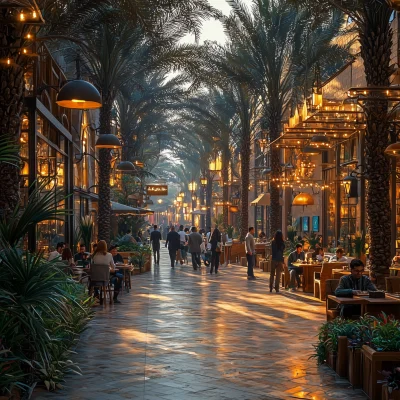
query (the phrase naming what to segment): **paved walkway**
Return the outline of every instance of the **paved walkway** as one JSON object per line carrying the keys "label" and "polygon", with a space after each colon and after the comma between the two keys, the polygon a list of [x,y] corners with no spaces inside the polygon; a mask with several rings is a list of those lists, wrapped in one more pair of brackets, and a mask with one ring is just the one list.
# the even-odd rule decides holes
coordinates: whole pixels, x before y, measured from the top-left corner
{"label": "paved walkway", "polygon": [[189,266],[178,266],[173,270],[169,267],[167,252],[163,249],[161,266],[154,268],[151,273],[133,276],[133,291],[121,297],[122,305],[99,307],[95,318],[82,338],[75,357],[83,372],[82,376],[69,375],[67,382],[68,388],[55,394],[40,391],[35,393],[34,399],[103,400],[139,399],[154,400],[220,400],[297,399],[366,399],[359,390],[354,391],[347,382],[337,379],[327,367],[317,368],[313,359],[308,361],[319,325],[324,321],[324,304],[298,293],[269,294],[266,273],[257,272],[258,281],[247,281],[245,268],[237,266],[222,269],[218,276],[207,274],[205,268],[196,272]]}

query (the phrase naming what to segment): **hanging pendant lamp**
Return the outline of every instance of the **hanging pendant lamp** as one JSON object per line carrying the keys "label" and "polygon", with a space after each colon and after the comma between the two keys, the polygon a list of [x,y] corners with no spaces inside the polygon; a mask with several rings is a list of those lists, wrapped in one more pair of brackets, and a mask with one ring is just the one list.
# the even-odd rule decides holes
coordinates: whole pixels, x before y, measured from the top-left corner
{"label": "hanging pendant lamp", "polygon": [[136,170],[136,169],[132,162],[128,161],[122,161],[116,166],[116,170],[123,173],[128,173],[135,172]]}
{"label": "hanging pendant lamp", "polygon": [[400,142],[396,142],[396,143],[391,144],[385,149],[384,153],[388,155],[388,156],[399,157],[400,157]]}
{"label": "hanging pendant lamp", "polygon": [[122,148],[122,146],[119,140],[116,135],[110,134],[103,134],[98,137],[98,138],[95,145],[96,148],[111,149],[117,149]]}
{"label": "hanging pendant lamp", "polygon": [[311,195],[307,193],[301,192],[294,198],[292,205],[295,206],[309,206],[314,205],[314,199]]}
{"label": "hanging pendant lamp", "polygon": [[97,109],[102,107],[102,100],[101,95],[94,85],[84,80],[76,79],[65,84],[60,90],[57,96],[56,103],[60,106],[65,108],[74,109]]}

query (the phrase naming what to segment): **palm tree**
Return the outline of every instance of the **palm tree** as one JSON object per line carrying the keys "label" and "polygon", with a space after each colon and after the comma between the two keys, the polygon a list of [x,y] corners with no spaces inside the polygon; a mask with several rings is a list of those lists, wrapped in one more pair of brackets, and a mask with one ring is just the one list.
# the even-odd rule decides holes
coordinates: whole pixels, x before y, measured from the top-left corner
{"label": "palm tree", "polygon": [[[388,131],[389,133],[388,104],[383,97],[381,101],[367,101],[364,105],[366,124],[365,147],[365,176],[368,180],[366,202],[366,207],[370,238],[370,258],[372,273],[380,287],[386,286],[384,278],[388,271],[391,261],[391,233],[390,188],[390,162],[383,152],[389,143]],[[311,6],[317,17],[323,20],[336,8],[349,16],[354,23],[357,30],[361,47],[361,55],[364,65],[366,82],[368,86],[375,86],[386,87],[390,85],[390,78],[394,71],[394,67],[391,60],[393,37],[393,33],[390,23],[393,10],[390,5],[391,1],[381,0],[318,0],[309,2],[305,0],[298,0],[294,3]]]}
{"label": "palm tree", "polygon": [[[312,71],[312,67],[318,60],[321,64],[328,55],[330,59],[344,54],[338,47],[331,44],[332,38],[338,33],[341,22],[340,16],[336,15],[332,21],[321,26],[315,24],[311,26],[311,13],[304,9],[297,9],[284,1],[268,0],[254,0],[251,13],[241,0],[234,0],[230,2],[232,9],[232,14],[223,20],[225,29],[235,51],[228,55],[228,59],[231,64],[231,69],[239,81],[243,81],[253,88],[263,103],[263,117],[269,133],[268,139],[272,142],[280,136],[283,116],[288,112],[297,87],[298,78],[302,76],[301,81],[308,81],[307,71]],[[281,229],[278,181],[280,174],[280,151],[276,148],[270,148],[272,179],[270,190],[271,200],[269,223],[271,232]],[[308,38],[318,28],[319,30],[312,43]],[[306,65],[304,62],[304,53],[310,53]]]}
{"label": "palm tree", "polygon": [[[67,26],[67,20],[73,19],[78,25],[92,9],[96,8],[100,10],[104,2],[100,0],[96,3],[91,0],[84,0],[77,2],[50,0],[41,0],[36,2],[32,0],[27,0],[24,4],[28,4],[30,9],[35,10],[38,16],[42,14],[47,24],[41,26],[39,33],[37,27],[20,22],[19,18],[21,7],[21,2],[16,2],[13,8],[13,1],[7,2],[8,9],[2,8],[0,32],[2,39],[2,45],[0,51],[0,76],[1,82],[0,111],[1,118],[0,139],[4,139],[19,147],[20,125],[24,99],[24,69],[32,59],[29,55],[24,55],[20,48],[32,46],[32,39],[27,39],[27,32],[33,33],[30,37],[47,35],[55,24],[61,28]],[[3,188],[0,194],[0,208],[6,215],[10,215],[18,204],[20,197],[20,181],[19,177],[20,167],[18,163],[2,164],[0,171],[0,184]]]}
{"label": "palm tree", "polygon": [[[97,21],[97,26],[88,30],[84,29],[76,35],[79,40],[79,47],[81,56],[93,82],[102,91],[103,105],[100,111],[100,122],[99,131],[100,135],[111,133],[112,125],[112,111],[118,91],[123,89],[128,83],[134,81],[145,72],[182,65],[185,57],[193,46],[180,46],[175,44],[181,37],[192,30],[196,31],[200,19],[212,15],[211,7],[206,7],[203,0],[193,0],[188,7],[184,5],[164,14],[158,22],[154,21],[153,30],[150,35],[142,26],[132,25],[132,21],[128,17],[130,8],[136,2],[121,0],[120,8],[115,8],[115,15],[109,12]],[[111,215],[110,190],[111,152],[107,149],[99,149],[99,167],[98,186],[99,190],[98,237],[109,242],[110,238],[110,219]],[[184,12],[185,20],[178,12]],[[199,15],[199,8],[203,14]]]}
{"label": "palm tree", "polygon": [[231,134],[233,126],[233,119],[235,115],[235,109],[229,101],[228,94],[223,91],[213,88],[204,93],[195,93],[184,103],[179,103],[177,107],[184,107],[187,111],[185,114],[185,120],[192,121],[198,126],[201,125],[202,129],[199,132],[200,138],[214,144],[215,151],[221,151],[222,167],[222,179],[223,185],[222,190],[223,194],[222,198],[224,203],[223,212],[224,225],[228,226],[228,208],[226,204],[229,200],[229,189],[228,185],[229,171],[231,156],[230,146]]}

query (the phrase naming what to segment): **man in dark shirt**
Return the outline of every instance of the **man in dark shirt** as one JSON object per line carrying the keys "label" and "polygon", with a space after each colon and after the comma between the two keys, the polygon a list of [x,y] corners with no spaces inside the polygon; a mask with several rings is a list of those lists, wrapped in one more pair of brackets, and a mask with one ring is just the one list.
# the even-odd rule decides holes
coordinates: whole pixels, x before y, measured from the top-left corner
{"label": "man in dark shirt", "polygon": [[160,249],[161,233],[157,230],[158,226],[154,224],[154,230],[151,232],[150,237],[150,244],[152,245],[154,257],[154,262],[155,264],[159,264],[160,260]]}
{"label": "man in dark shirt", "polygon": [[112,254],[114,263],[124,264],[124,261],[122,256],[118,253],[117,246],[114,245],[109,248],[109,252]]}
{"label": "man in dark shirt", "polygon": [[79,253],[76,253],[74,257],[74,262],[83,261],[86,250],[85,244],[81,243],[79,249]]}
{"label": "man in dark shirt", "polygon": [[[335,291],[335,296],[340,297],[351,297],[358,294],[362,291],[377,291],[376,287],[371,281],[367,275],[363,275],[364,269],[364,265],[362,261],[358,259],[353,259],[350,264],[351,275],[342,276],[339,282],[339,284]],[[340,313],[341,317],[351,317],[354,315],[361,315],[361,305],[342,305],[340,308]]]}
{"label": "man in dark shirt", "polygon": [[303,272],[303,268],[301,267],[295,266],[292,264],[299,260],[304,263],[305,259],[305,253],[303,252],[303,248],[301,243],[296,244],[296,250],[291,253],[290,254],[288,258],[288,268],[290,275],[290,288],[291,292],[296,290],[295,286],[295,282],[296,280],[299,287],[300,285],[300,276]]}
{"label": "man in dark shirt", "polygon": [[168,247],[171,263],[171,268],[174,268],[174,264],[176,259],[176,254],[179,249],[180,251],[180,235],[175,231],[175,227],[171,225],[170,231],[167,236],[165,247],[169,246]]}

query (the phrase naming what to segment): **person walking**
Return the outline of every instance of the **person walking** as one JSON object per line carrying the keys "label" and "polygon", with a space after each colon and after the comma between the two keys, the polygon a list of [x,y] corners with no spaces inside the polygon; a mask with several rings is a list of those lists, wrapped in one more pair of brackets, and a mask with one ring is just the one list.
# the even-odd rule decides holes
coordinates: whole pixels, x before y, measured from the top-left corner
{"label": "person walking", "polygon": [[183,265],[185,256],[184,247],[185,249],[186,238],[186,234],[184,230],[184,226],[180,224],[178,233],[180,237],[180,247],[177,256],[176,261],[176,265],[179,261],[181,265]]}
{"label": "person walking", "polygon": [[203,242],[203,239],[201,235],[197,232],[197,229],[194,225],[191,229],[191,233],[189,235],[188,240],[188,244],[192,258],[192,261],[193,269],[196,270],[201,267],[201,261],[200,257],[201,251],[201,246]]}
{"label": "person walking", "polygon": [[250,280],[255,280],[254,272],[253,267],[254,269],[255,251],[254,231],[254,227],[250,227],[246,236],[245,241],[245,247],[247,262],[248,267],[247,272],[247,279]]}
{"label": "person walking", "polygon": [[154,225],[154,230],[151,232],[150,237],[150,243],[152,246],[154,257],[154,263],[158,265],[160,261],[160,248],[161,234],[158,230],[158,229],[157,225]]}
{"label": "person walking", "polygon": [[177,251],[180,250],[180,235],[175,231],[175,227],[171,225],[170,231],[167,235],[165,246],[166,247],[168,247],[169,254],[171,262],[171,268],[174,268],[174,265]]}
{"label": "person walking", "polygon": [[[276,293],[279,293],[279,289],[280,285],[281,277],[283,270],[284,257],[283,254],[285,247],[282,231],[278,229],[275,234],[271,244],[272,250],[272,258],[270,278],[270,293],[275,288]],[[274,277],[275,279],[275,285],[274,282]]]}
{"label": "person walking", "polygon": [[219,273],[218,272],[221,249],[221,233],[217,227],[216,226],[213,232],[210,237],[209,241],[211,245],[211,251],[212,255],[211,260],[211,266],[210,273],[211,275],[215,269],[215,274]]}

